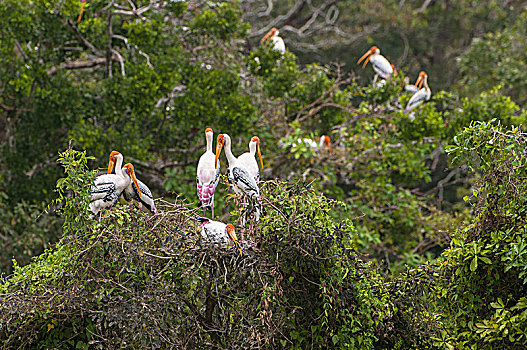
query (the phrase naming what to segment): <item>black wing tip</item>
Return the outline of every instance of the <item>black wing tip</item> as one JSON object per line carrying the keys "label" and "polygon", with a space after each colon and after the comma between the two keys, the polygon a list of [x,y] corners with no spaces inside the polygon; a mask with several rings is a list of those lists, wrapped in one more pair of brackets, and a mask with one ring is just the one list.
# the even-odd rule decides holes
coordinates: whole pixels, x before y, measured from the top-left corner
{"label": "black wing tip", "polygon": [[199,219],[198,217],[198,221],[200,221],[200,223],[205,223],[210,221],[210,219],[204,217],[200,217]]}

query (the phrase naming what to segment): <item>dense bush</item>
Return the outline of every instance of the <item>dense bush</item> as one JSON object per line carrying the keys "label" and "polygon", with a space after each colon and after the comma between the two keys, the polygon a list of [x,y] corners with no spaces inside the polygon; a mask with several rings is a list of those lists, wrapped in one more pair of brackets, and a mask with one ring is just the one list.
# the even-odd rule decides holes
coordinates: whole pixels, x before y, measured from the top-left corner
{"label": "dense bush", "polygon": [[86,157],[81,153],[69,150],[61,156],[68,175],[58,181],[58,191],[63,194],[61,211],[65,218],[64,229],[65,235],[59,243],[26,266],[15,266],[14,274],[0,284],[0,335],[5,347],[84,347],[109,348],[166,347],[197,348],[303,348],[313,346],[331,348],[373,348],[379,323],[393,314],[394,309],[382,279],[371,263],[363,263],[354,248],[354,229],[350,222],[335,222],[329,214],[339,203],[318,194],[309,186],[268,181],[263,187],[267,215],[254,229],[246,229],[242,257],[236,250],[207,244],[200,239],[196,211],[181,202],[160,204],[161,216],[149,217],[126,206],[116,208],[102,221],[88,217],[87,206],[92,173],[86,172]]}
{"label": "dense bush", "polygon": [[503,349],[519,349],[527,346],[527,306],[526,302],[527,262],[526,222],[527,200],[524,194],[527,189],[525,180],[526,172],[525,146],[526,134],[516,127],[505,130],[495,121],[485,122],[474,122],[455,138],[455,144],[447,149],[458,161],[466,163],[479,173],[472,195],[465,198],[474,208],[476,220],[452,236],[451,247],[445,251],[437,263],[440,267],[439,278],[435,290],[439,315],[443,330],[442,335],[435,343],[442,347],[454,348]]}

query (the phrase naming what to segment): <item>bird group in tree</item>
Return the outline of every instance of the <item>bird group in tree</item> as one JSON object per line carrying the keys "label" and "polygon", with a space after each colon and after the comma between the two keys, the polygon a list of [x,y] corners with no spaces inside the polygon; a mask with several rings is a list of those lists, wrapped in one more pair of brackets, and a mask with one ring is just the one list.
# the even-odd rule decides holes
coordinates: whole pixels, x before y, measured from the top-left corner
{"label": "bird group in tree", "polygon": [[[232,140],[230,136],[224,133],[217,136],[215,153],[213,150],[214,135],[212,128],[205,129],[206,149],[200,158],[197,165],[196,182],[198,205],[205,213],[207,209],[211,209],[211,217],[214,218],[214,196],[221,177],[221,167],[220,154],[224,147],[227,161],[226,176],[228,184],[240,202],[243,210],[241,238],[243,242],[243,228],[249,215],[253,215],[254,221],[258,222],[263,213],[263,209],[259,186],[260,178],[260,169],[255,155],[258,155],[263,170],[263,162],[260,149],[260,138],[253,136],[248,145],[249,150],[237,157],[231,151]],[[158,214],[151,191],[144,183],[137,179],[133,165],[128,163],[123,166],[123,154],[113,150],[110,155],[107,173],[96,178],[91,188],[90,210],[95,214],[99,214],[99,221],[102,216],[102,209],[111,209],[120,197],[125,201],[132,202],[141,209],[152,214]],[[233,225],[202,217],[199,221],[203,238],[209,241],[236,247],[242,255],[242,250]],[[363,68],[370,62],[375,72],[373,82],[374,86],[384,86],[397,72],[395,68],[381,53],[379,47],[373,46],[357,61],[357,65],[364,61]],[[413,93],[404,111],[406,114],[417,106],[430,99],[431,93],[427,80],[427,73],[421,71],[414,85],[405,85],[405,90]],[[272,28],[261,40],[261,44],[271,44],[273,50],[285,53],[285,44],[277,28]],[[316,153],[326,149],[331,155],[332,151],[330,136],[322,135],[319,142],[305,138],[298,138],[297,143],[304,143]]]}
{"label": "bird group in tree", "polygon": [[[376,73],[373,80],[373,84],[376,86],[382,86],[393,76],[397,75],[397,72],[393,64],[391,64],[385,57],[380,54],[380,49],[376,46],[372,46],[357,62],[359,65],[364,59],[363,69],[369,61]],[[428,85],[428,75],[423,71],[421,71],[414,85],[405,85],[405,91],[414,93],[403,112],[407,115],[410,111],[431,98],[431,91]],[[415,116],[411,115],[409,119],[413,120]],[[377,81],[379,77],[382,79],[378,84]]]}

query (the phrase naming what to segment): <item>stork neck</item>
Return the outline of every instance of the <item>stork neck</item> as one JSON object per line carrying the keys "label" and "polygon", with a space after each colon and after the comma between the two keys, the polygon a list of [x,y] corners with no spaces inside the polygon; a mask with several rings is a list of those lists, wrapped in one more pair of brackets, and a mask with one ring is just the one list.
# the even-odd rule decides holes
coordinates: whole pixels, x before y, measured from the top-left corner
{"label": "stork neck", "polygon": [[122,169],[123,158],[123,154],[119,154],[114,157],[116,158],[115,171],[116,175],[123,177],[124,177]]}
{"label": "stork neck", "polygon": [[250,140],[249,147],[249,153],[253,155],[257,154],[256,153],[257,146],[257,142],[251,141]]}
{"label": "stork neck", "polygon": [[229,163],[229,165],[233,165],[236,161],[237,159],[233,154],[231,148],[231,139],[229,135],[225,134],[224,133],[225,151],[226,157]]}
{"label": "stork neck", "polygon": [[206,135],[206,142],[207,152],[212,152],[213,134],[212,132],[207,132]]}
{"label": "stork neck", "polygon": [[426,91],[429,91],[430,89],[427,82],[427,76],[425,76],[424,79],[423,85]]}

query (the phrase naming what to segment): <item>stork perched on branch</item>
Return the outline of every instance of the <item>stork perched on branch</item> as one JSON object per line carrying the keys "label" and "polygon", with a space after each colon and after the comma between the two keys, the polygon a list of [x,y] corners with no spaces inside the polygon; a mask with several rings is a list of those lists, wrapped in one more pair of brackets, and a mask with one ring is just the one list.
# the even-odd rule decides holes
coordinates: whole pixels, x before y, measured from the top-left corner
{"label": "stork perched on branch", "polygon": [[[121,195],[128,202],[133,201],[134,205],[144,211],[149,212],[153,214],[157,214],[157,209],[156,209],[152,193],[148,187],[148,186],[139,180],[137,180],[137,186],[135,182],[131,182],[129,186],[125,188]],[[111,174],[114,167],[117,174],[122,165],[123,161],[123,155],[116,151],[112,151],[110,155],[108,169],[108,174]]]}
{"label": "stork perched on branch", "polygon": [[129,186],[132,181],[138,186],[133,165],[129,163],[120,168],[116,168],[116,174],[106,174],[98,176],[95,180],[91,188],[92,195],[90,205],[90,210],[95,214],[99,213],[102,208],[111,208],[116,202],[123,191]]}
{"label": "stork perched on branch", "polygon": [[212,151],[213,145],[213,131],[210,127],[205,130],[206,142],[206,152],[200,157],[197,168],[197,178],[196,176],[197,193],[199,200],[198,207],[203,207],[205,211],[207,207],[211,209],[213,219],[214,217],[214,196],[215,190],[219,181],[221,168],[219,161],[216,161],[217,157]]}
{"label": "stork perched on branch", "polygon": [[236,235],[234,226],[231,224],[225,224],[221,222],[217,221],[210,220],[207,218],[199,218],[201,230],[201,235],[205,240],[220,244],[225,244],[228,246],[236,246],[242,256],[242,251]]}
{"label": "stork perched on branch", "polygon": [[274,27],[261,39],[260,43],[263,44],[268,42],[271,41],[272,47],[275,50],[283,54],[284,54],[286,50],[284,41],[279,35],[279,30]]}
{"label": "stork perched on branch", "polygon": [[415,84],[415,86],[419,89],[410,99],[404,111],[405,114],[408,114],[411,110],[415,108],[424,102],[430,100],[431,95],[431,91],[428,85],[427,81],[428,75],[423,71],[421,71]]}
{"label": "stork perched on branch", "polygon": [[242,162],[238,158],[233,155],[231,148],[231,137],[227,134],[221,134],[217,136],[216,157],[216,163],[217,163],[219,156],[224,145],[225,145],[225,152],[229,165],[227,171],[227,177],[230,185],[237,194],[242,194],[248,197],[251,201],[255,210],[255,219],[258,221],[263,209],[261,203],[259,188],[255,177],[250,175],[251,168]]}
{"label": "stork perched on branch", "polygon": [[379,75],[382,79],[387,80],[394,74],[394,70],[393,66],[385,57],[380,54],[380,49],[376,46],[372,46],[357,62],[358,65],[365,59],[363,65],[363,69],[368,62],[371,62],[373,68],[376,74],[373,82],[375,83]]}
{"label": "stork perched on branch", "polygon": [[244,153],[238,157],[238,161],[248,172],[250,176],[254,178],[258,185],[260,178],[260,173],[259,168],[255,156],[257,152],[259,159],[263,171],[263,162],[260,149],[260,140],[257,136],[253,136],[249,144],[249,152]]}

